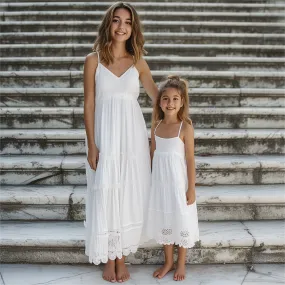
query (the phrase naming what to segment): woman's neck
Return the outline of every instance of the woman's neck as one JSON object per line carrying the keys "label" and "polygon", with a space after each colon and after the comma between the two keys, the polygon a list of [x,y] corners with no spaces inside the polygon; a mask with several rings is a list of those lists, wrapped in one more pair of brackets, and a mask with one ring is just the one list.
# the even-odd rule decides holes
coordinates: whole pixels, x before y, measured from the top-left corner
{"label": "woman's neck", "polygon": [[123,43],[113,42],[112,45],[112,54],[114,58],[115,59],[119,59],[123,58],[127,56],[127,52],[126,48],[125,43]]}

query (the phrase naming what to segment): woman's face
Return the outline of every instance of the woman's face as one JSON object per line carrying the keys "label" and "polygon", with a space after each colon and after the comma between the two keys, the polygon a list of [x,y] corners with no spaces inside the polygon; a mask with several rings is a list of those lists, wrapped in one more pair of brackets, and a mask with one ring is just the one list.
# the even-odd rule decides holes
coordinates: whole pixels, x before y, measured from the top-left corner
{"label": "woman's face", "polygon": [[123,8],[119,8],[115,10],[112,21],[111,28],[111,36],[113,41],[121,42],[125,42],[126,41],[130,38],[132,30],[131,14],[128,9]]}

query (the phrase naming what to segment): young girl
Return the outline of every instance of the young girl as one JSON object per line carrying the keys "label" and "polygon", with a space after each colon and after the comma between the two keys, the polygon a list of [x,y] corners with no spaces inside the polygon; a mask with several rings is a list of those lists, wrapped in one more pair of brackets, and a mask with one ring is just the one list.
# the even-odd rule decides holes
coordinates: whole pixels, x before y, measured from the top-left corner
{"label": "young girl", "polygon": [[103,279],[112,282],[122,282],[129,279],[129,274],[123,259],[130,253],[136,251],[141,239],[145,195],[150,188],[150,164],[148,138],[145,122],[137,100],[140,90],[139,79],[147,92],[153,97],[157,96],[157,88],[153,80],[148,66],[142,56],[145,52],[143,48],[144,40],[138,15],[132,6],[127,3],[120,2],[112,5],[107,11],[102,21],[94,47],[95,52],[87,55],[84,67],[84,116],[86,132],[87,156],[88,163],[86,164],[87,182],[86,213],[86,245],[85,252],[89,257],[89,261],[95,264],[106,263],[103,273]]}
{"label": "young girl", "polygon": [[[152,173],[152,184],[148,209],[148,218],[146,222],[146,233],[149,238],[154,239],[159,243],[164,245],[165,263],[162,267],[155,271],[153,277],[161,278],[168,272],[175,269],[174,280],[179,281],[185,279],[185,265],[187,248],[193,247],[195,242],[199,240],[199,234],[196,201],[195,194],[195,169],[194,146],[194,133],[192,123],[189,119],[189,104],[187,83],[178,77],[172,76],[162,83],[160,87],[153,114],[153,123],[151,141]],[[178,245],[178,259],[176,267],[173,258],[174,245]]]}

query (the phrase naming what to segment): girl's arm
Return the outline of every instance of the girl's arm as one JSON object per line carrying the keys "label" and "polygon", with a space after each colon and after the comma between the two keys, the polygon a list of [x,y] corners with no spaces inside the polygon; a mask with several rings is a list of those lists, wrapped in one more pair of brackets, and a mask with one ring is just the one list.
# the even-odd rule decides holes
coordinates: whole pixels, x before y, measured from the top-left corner
{"label": "girl's arm", "polygon": [[86,57],[84,65],[84,117],[85,129],[87,137],[88,149],[88,154],[87,159],[92,169],[96,171],[96,168],[99,156],[99,152],[97,147],[95,144],[95,133],[94,135],[95,117],[95,74],[98,62],[97,54],[93,53],[89,53]]}
{"label": "girl's arm", "polygon": [[153,79],[148,65],[146,61],[142,58],[137,62],[136,67],[139,72],[139,77],[142,84],[148,95],[152,98],[152,99],[154,103],[156,99],[158,94],[158,89]]}
{"label": "girl's arm", "polygon": [[193,126],[187,123],[183,123],[183,128],[185,147],[186,161],[187,167],[188,187],[188,189],[186,195],[187,203],[188,205],[192,204],[196,201],[195,186],[196,173],[195,166],[194,145],[194,131]]}

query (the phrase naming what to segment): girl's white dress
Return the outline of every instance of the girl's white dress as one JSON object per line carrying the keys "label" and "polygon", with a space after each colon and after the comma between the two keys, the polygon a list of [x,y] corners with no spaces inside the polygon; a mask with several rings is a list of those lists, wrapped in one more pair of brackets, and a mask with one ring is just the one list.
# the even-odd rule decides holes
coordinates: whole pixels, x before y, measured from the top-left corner
{"label": "girl's white dress", "polygon": [[156,130],[160,123],[158,125],[155,130],[155,135],[156,149],[154,153],[152,167],[152,183],[148,208],[147,218],[145,227],[146,235],[151,239],[155,239],[157,243],[167,245],[176,244],[182,247],[189,248],[193,247],[199,239],[198,219],[196,202],[188,206],[186,200],[186,192],[188,188],[187,167],[185,157],[185,149],[183,141],[179,137],[183,121],[181,123],[177,137],[169,138],[161,138],[156,135]]}
{"label": "girl's white dress", "polygon": [[95,143],[99,150],[99,160],[96,171],[92,170],[86,160],[87,187],[86,206],[86,219],[84,223],[86,230],[85,254],[89,256],[89,262],[97,264],[101,262],[106,263],[108,259],[122,258],[122,256],[136,251],[142,238],[142,229],[146,198],[147,193],[149,193],[151,176],[148,137],[145,123],[142,112],[137,100],[140,92],[139,79],[139,74],[134,65],[119,77],[115,75],[100,63],[98,54],[98,64],[95,75],[96,83],[95,138]]}

